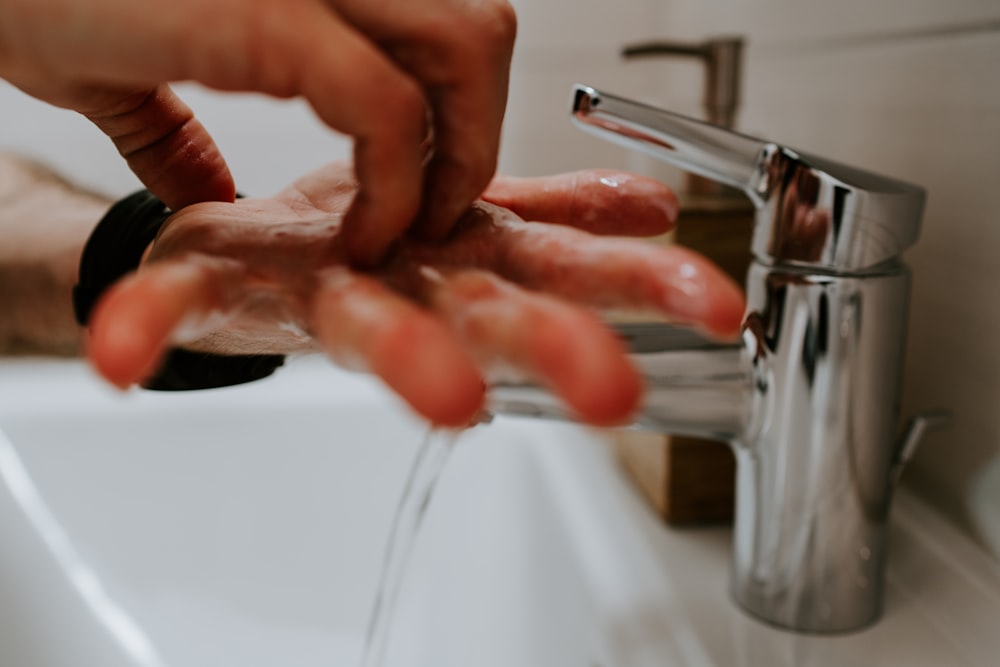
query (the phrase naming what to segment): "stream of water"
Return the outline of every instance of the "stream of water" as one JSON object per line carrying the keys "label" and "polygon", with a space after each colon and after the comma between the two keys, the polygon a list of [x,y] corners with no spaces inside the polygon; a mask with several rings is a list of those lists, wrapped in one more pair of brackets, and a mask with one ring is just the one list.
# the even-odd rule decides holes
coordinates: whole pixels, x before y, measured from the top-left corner
{"label": "stream of water", "polygon": [[460,432],[431,429],[422,441],[412,464],[397,507],[386,546],[381,574],[368,627],[362,656],[361,667],[383,667],[398,595],[413,548],[435,488]]}

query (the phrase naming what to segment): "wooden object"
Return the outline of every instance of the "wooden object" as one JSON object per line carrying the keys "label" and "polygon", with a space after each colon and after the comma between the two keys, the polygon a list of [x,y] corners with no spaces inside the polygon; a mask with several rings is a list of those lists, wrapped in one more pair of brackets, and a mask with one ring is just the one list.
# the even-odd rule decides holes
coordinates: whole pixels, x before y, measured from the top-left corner
{"label": "wooden object", "polygon": [[674,525],[724,522],[732,519],[734,496],[735,464],[733,456],[726,444],[704,440],[634,431],[620,431],[613,434],[617,453],[625,469],[657,514]]}
{"label": "wooden object", "polygon": [[[626,470],[660,516],[670,523],[679,524],[718,522],[731,520],[734,500],[735,460],[727,444],[692,438],[621,430],[614,435],[618,455]],[[702,253],[719,265],[743,286],[750,259],[749,252],[754,210],[750,202],[737,192],[715,195],[690,195],[681,197],[681,214],[671,241]],[[657,241],[671,242],[668,236]]]}

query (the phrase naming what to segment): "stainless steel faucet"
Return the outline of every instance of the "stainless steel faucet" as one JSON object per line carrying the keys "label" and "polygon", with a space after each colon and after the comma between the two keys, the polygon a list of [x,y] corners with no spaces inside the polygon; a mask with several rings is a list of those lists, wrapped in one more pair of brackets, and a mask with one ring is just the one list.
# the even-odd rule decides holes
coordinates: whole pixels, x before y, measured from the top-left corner
{"label": "stainless steel faucet", "polygon": [[[946,419],[932,412],[915,418],[902,437],[897,437],[910,279],[900,255],[917,240],[925,198],[922,188],[577,85],[573,98],[573,120],[584,130],[742,190],[757,206],[741,344],[712,343],[689,330],[664,324],[617,325],[647,383],[647,395],[636,428],[730,441],[738,462],[732,589],[736,601],[754,616],[777,626],[800,631],[830,633],[858,629],[879,618],[883,596],[888,516],[894,483],[925,429]],[[509,382],[492,387],[491,406],[498,413],[567,418],[561,403],[539,387]]]}

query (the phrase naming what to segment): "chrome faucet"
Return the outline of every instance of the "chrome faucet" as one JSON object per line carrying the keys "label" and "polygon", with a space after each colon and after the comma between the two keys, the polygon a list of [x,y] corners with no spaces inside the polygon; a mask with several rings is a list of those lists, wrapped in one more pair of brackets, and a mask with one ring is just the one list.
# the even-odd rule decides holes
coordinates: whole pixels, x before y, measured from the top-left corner
{"label": "chrome faucet", "polygon": [[[647,396],[634,428],[730,441],[738,462],[732,588],[736,601],[753,615],[773,625],[800,631],[827,633],[856,630],[878,619],[882,606],[889,508],[895,481],[924,431],[947,418],[933,412],[916,417],[901,438],[897,436],[910,278],[899,256],[917,240],[925,198],[922,188],[577,85],[573,98],[573,120],[584,130],[744,191],[757,208],[747,285],[747,308],[740,344],[715,344],[687,329],[663,324],[616,324],[647,384]],[[537,386],[512,382],[491,387],[491,409],[497,413],[567,418],[559,401]]]}

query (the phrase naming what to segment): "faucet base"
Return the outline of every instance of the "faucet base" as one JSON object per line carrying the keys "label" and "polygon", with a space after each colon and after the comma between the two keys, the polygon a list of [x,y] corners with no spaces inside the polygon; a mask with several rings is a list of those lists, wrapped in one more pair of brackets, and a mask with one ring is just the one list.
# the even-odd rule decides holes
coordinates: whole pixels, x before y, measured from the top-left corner
{"label": "faucet base", "polygon": [[903,265],[886,266],[880,273],[864,276],[840,276],[754,263],[750,270],[744,340],[753,376],[753,416],[743,445],[737,442],[737,491],[732,593],[740,605],[762,620],[792,630],[821,633],[854,631],[878,619],[882,598],[889,509],[893,489],[909,276]]}

